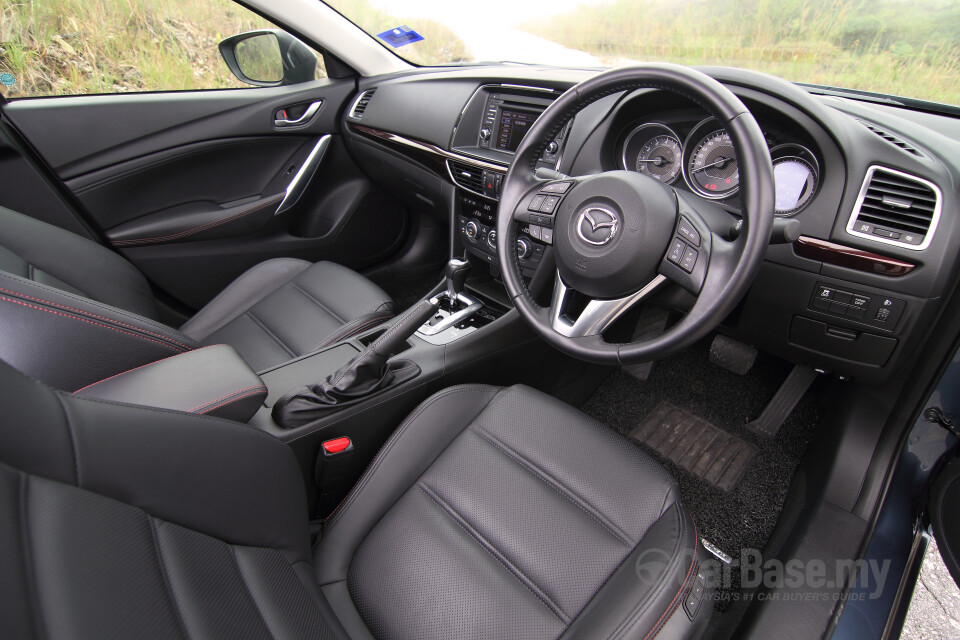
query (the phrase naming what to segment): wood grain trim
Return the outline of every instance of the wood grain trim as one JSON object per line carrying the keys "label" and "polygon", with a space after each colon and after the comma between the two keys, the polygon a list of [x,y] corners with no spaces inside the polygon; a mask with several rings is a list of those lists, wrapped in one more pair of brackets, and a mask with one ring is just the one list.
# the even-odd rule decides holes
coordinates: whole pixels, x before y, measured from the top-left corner
{"label": "wood grain trim", "polygon": [[448,151],[430,143],[424,142],[382,130],[353,123],[349,123],[350,128],[354,131],[389,143],[393,146],[417,153],[432,156],[436,159],[443,160],[448,159],[469,164],[489,170],[505,174],[509,168],[504,166],[487,162],[482,160]]}
{"label": "wood grain trim", "polygon": [[807,236],[801,236],[794,244],[794,250],[797,255],[835,265],[872,273],[894,277],[899,277],[909,273],[916,268],[914,264],[851,247]]}

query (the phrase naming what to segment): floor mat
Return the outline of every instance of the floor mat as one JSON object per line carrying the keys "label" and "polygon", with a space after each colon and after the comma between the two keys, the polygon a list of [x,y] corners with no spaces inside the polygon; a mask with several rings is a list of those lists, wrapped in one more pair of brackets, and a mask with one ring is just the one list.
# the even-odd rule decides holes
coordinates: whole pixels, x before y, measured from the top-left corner
{"label": "floor mat", "polygon": [[793,367],[789,363],[761,352],[748,375],[740,376],[709,363],[710,339],[705,339],[678,355],[659,361],[645,383],[620,370],[615,371],[580,408],[628,437],[665,400],[755,448],[757,452],[746,466],[741,480],[729,491],[725,491],[645,444],[639,444],[677,478],[684,504],[696,520],[702,536],[736,559],[743,549],[763,549],[777,522],[793,476],[821,414],[812,392],[806,395],[787,419],[775,438],[767,439],[746,430],[745,425],[759,416]]}
{"label": "floor mat", "polygon": [[672,462],[710,484],[728,492],[740,481],[757,452],[756,448],[743,440],[716,427],[710,423],[667,401],[662,401],[640,425],[630,433],[630,437],[652,449]]}

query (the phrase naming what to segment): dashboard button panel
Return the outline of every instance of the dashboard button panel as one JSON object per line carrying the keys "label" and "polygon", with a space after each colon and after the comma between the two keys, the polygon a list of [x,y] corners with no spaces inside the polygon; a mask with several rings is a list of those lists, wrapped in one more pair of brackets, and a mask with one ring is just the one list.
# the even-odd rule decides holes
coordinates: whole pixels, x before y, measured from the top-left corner
{"label": "dashboard button panel", "polygon": [[842,317],[889,330],[894,330],[906,307],[906,302],[895,298],[839,289],[824,283],[818,283],[809,302],[808,307],[838,317]]}

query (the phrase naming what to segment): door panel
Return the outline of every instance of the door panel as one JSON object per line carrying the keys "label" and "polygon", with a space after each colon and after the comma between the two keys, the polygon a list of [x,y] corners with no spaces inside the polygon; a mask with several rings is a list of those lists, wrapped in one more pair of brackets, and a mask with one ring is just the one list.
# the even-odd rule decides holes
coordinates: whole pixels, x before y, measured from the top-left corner
{"label": "door panel", "polygon": [[[293,174],[291,168],[299,167],[309,149],[312,138],[281,136],[263,136],[254,138],[230,138],[190,144],[152,154],[82,175],[66,183],[98,221],[111,240],[128,242],[136,238],[176,234],[187,228],[228,219],[238,212],[237,208],[248,208],[254,200],[269,200],[282,193]],[[218,228],[225,236],[238,235],[229,229],[239,225],[223,225]]]}
{"label": "door panel", "polygon": [[[338,134],[340,113],[355,91],[354,81],[325,79],[284,87],[233,90],[24,99],[3,105],[4,115],[13,121],[87,210],[113,244],[162,289],[190,307],[200,307],[241,272],[262,260],[283,256],[315,260],[330,259],[361,270],[387,258],[402,243],[408,224],[406,209],[382,196],[350,159]],[[319,140],[326,134],[333,134],[326,153],[294,208],[274,216],[287,188]],[[302,125],[277,122],[284,110],[297,115],[299,105],[322,104]]]}

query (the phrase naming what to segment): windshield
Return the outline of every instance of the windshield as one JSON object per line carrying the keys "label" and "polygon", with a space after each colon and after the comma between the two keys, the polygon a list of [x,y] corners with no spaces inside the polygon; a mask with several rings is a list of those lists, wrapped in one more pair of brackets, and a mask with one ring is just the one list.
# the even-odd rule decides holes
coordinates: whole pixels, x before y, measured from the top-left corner
{"label": "windshield", "polygon": [[327,3],[407,61],[420,65],[430,65],[496,61],[581,67],[611,67],[633,62],[666,61],[692,65],[724,65],[765,71],[791,81],[890,94],[955,105],[960,103],[960,0],[554,0],[531,2],[520,0],[487,0],[467,3],[444,0],[331,0]]}

